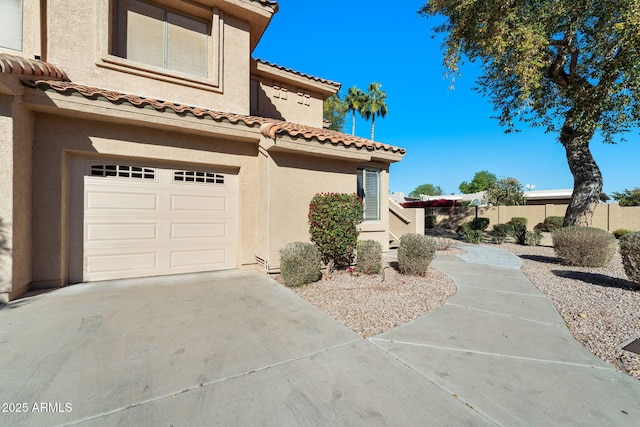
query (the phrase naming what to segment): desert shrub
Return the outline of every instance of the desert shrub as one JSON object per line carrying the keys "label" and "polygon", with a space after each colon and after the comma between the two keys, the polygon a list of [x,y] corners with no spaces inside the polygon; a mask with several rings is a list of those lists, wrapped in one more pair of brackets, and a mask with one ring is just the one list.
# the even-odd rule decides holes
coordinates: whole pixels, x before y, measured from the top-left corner
{"label": "desert shrub", "polygon": [[556,229],[552,234],[555,253],[565,265],[588,267],[604,267],[609,263],[615,252],[616,248],[616,241],[613,235],[604,230],[590,227],[576,226]]}
{"label": "desert shrub", "polygon": [[468,243],[479,244],[482,242],[483,236],[483,230],[477,230],[473,227],[472,223],[465,223],[458,227],[457,232],[460,234],[464,241]]}
{"label": "desert shrub", "polygon": [[493,231],[491,235],[493,242],[497,244],[501,244],[505,242],[508,237],[512,234],[512,228],[511,224],[497,224],[493,226]]}
{"label": "desert shrub", "polygon": [[485,217],[478,217],[477,220],[477,224],[475,219],[469,223],[473,229],[477,230],[484,231],[487,229],[490,223],[490,219]]}
{"label": "desert shrub", "polygon": [[526,231],[525,234],[524,244],[528,246],[539,246],[541,241],[542,235],[539,231]]}
{"label": "desert shrub", "polygon": [[453,247],[454,245],[454,241],[446,237],[435,237],[434,239],[436,243],[436,247],[438,251],[444,251],[449,249]]}
{"label": "desert shrub", "polygon": [[546,217],[543,223],[541,232],[542,231],[544,231],[551,232],[555,230],[563,227],[564,221],[564,217],[562,216],[548,216],[550,217]]}
{"label": "desert shrub", "polygon": [[627,233],[620,238],[620,251],[625,272],[628,278],[640,287],[640,232],[636,232],[632,233]]}
{"label": "desert shrub", "polygon": [[298,286],[317,281],[322,277],[322,266],[321,255],[316,246],[310,243],[297,242],[293,242],[280,249],[280,263],[281,275],[283,282],[290,286]]}
{"label": "desert shrub", "polygon": [[310,228],[311,241],[317,245],[323,261],[331,266],[334,265],[338,268],[345,268],[351,264],[354,258],[357,241],[359,233],[358,226],[363,220],[363,204],[361,199],[354,194],[327,193],[325,194],[316,194],[311,200],[308,217]]}
{"label": "desert shrub", "polygon": [[509,223],[515,226],[516,225],[522,225],[526,227],[528,223],[528,219],[525,217],[512,217]]}
{"label": "desert shrub", "polygon": [[435,227],[437,217],[435,216],[437,215],[426,215],[425,218],[425,228],[431,229]]}
{"label": "desert shrub", "polygon": [[356,250],[357,254],[357,258],[356,271],[366,274],[379,274],[382,268],[382,248],[379,242],[372,240],[366,240],[362,241],[358,241]]}
{"label": "desert shrub", "polygon": [[436,243],[434,239],[428,236],[416,234],[405,234],[400,239],[400,243],[398,249],[398,264],[400,272],[404,274],[417,275],[423,276],[427,273],[429,265],[434,258],[436,253]]}
{"label": "desert shrub", "polygon": [[623,236],[627,234],[631,233],[631,231],[626,229],[617,229],[613,231],[613,234],[616,239],[620,239]]}

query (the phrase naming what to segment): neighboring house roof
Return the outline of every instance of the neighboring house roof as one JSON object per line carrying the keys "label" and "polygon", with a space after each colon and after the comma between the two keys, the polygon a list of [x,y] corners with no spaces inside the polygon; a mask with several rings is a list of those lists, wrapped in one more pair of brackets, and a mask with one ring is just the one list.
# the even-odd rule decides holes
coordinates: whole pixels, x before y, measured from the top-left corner
{"label": "neighboring house roof", "polygon": [[258,63],[260,63],[270,67],[272,67],[285,72],[294,74],[301,77],[307,78],[311,80],[332,86],[336,87],[336,88],[340,89],[342,85],[340,83],[325,79],[317,77],[307,74],[282,66],[257,58],[253,59]]}

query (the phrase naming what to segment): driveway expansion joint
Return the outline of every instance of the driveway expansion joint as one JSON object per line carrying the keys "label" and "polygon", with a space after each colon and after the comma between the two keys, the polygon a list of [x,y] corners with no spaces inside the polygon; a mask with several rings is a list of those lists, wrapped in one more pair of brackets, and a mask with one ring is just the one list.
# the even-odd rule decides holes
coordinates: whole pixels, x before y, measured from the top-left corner
{"label": "driveway expansion joint", "polygon": [[[562,361],[521,356],[512,355],[501,353],[495,353],[463,348],[456,348],[430,344],[385,339],[372,337],[368,339],[380,347],[375,341],[409,346],[420,347],[463,353],[469,353],[500,358],[506,358],[539,363],[564,365],[573,367],[595,369],[606,371],[618,372],[614,367],[602,366],[597,366],[589,364],[569,362]],[[390,351],[385,349],[385,351],[390,352]]]}
{"label": "driveway expansion joint", "polygon": [[563,328],[563,329],[567,326],[563,323],[555,323],[542,321],[513,315],[474,307],[447,302],[446,305],[450,306],[489,314],[497,316],[520,320],[547,326]]}
{"label": "driveway expansion joint", "polygon": [[362,337],[334,346],[325,348],[318,351],[294,357],[275,363],[224,377],[190,386],[184,389],[143,400],[115,409],[109,410],[80,419],[62,424],[59,426],[69,426],[76,425],[121,412],[134,408],[166,399],[175,397],[182,394],[203,388],[250,375],[256,373],[266,371],[272,368],[284,365],[301,360],[310,358],[316,355],[339,349],[363,341]]}

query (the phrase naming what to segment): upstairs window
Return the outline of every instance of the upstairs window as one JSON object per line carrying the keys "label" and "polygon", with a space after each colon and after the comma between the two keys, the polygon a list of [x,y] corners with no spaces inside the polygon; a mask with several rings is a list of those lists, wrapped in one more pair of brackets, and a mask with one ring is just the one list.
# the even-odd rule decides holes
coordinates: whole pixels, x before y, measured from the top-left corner
{"label": "upstairs window", "polygon": [[364,221],[378,221],[381,219],[380,215],[381,211],[380,206],[380,169],[358,168],[357,173],[357,193],[359,197],[363,199],[364,205]]}
{"label": "upstairs window", "polygon": [[176,71],[200,77],[208,77],[209,54],[208,53],[210,28],[209,23],[169,10],[141,0],[118,0],[117,5],[115,40],[115,55],[124,58],[164,69]]}
{"label": "upstairs window", "polygon": [[5,48],[20,51],[22,50],[22,44],[23,30],[22,26],[23,18],[23,14],[22,10],[23,4],[23,0],[0,0],[0,48]]}

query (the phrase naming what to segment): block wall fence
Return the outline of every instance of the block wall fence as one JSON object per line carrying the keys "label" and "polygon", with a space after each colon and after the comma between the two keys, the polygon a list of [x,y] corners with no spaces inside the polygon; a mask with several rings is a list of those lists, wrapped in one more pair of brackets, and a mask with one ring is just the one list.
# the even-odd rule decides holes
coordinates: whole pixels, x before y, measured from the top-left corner
{"label": "block wall fence", "polygon": [[[532,229],[538,224],[543,222],[546,217],[553,216],[564,216],[567,208],[566,204],[549,204],[545,205],[478,207],[478,216],[490,219],[489,231],[496,224],[508,223],[512,217],[524,217],[528,219],[528,229]],[[626,229],[632,231],[640,231],[640,206],[634,207],[621,207],[617,203],[597,205],[591,226],[611,232],[618,229]],[[475,207],[458,207],[456,208],[425,208],[425,215],[436,215],[436,227],[442,226],[454,229],[459,225],[471,221],[475,218]]]}

